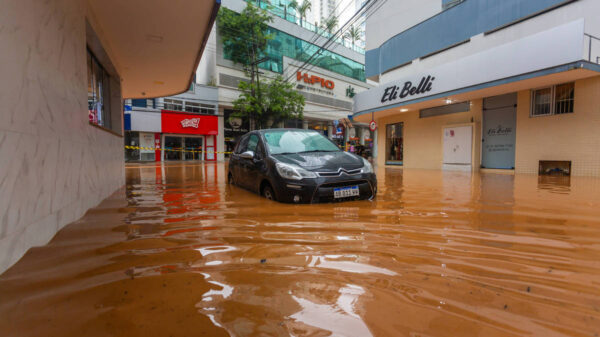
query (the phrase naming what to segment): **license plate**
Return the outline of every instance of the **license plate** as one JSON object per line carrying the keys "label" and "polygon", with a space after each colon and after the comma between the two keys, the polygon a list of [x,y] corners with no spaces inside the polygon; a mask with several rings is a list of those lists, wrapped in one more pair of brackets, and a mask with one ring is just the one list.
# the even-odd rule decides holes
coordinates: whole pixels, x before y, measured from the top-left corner
{"label": "license plate", "polygon": [[334,198],[342,198],[355,196],[359,196],[359,190],[358,186],[350,186],[348,187],[334,188]]}

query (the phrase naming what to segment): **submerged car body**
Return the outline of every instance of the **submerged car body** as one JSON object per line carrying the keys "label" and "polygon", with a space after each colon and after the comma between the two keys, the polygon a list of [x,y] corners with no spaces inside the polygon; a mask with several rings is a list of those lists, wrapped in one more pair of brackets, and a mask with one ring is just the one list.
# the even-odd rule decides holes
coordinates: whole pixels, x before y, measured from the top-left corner
{"label": "submerged car body", "polygon": [[365,159],[353,154],[341,151],[333,142],[314,130],[292,129],[269,129],[253,131],[240,138],[229,161],[228,178],[229,182],[262,195],[269,199],[291,203],[310,203],[365,199],[371,199],[376,195],[377,187],[376,176],[370,163]]}

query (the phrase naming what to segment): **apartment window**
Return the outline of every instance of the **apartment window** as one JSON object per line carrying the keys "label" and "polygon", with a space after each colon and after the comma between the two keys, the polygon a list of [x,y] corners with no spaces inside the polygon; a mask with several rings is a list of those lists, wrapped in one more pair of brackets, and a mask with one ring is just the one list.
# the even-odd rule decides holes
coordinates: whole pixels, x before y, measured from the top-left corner
{"label": "apartment window", "polygon": [[531,117],[554,115],[557,114],[573,113],[574,109],[574,82],[567,83],[543,88],[536,89],[532,91]]}
{"label": "apartment window", "polygon": [[215,114],[216,110],[216,106],[214,105],[198,103],[199,102],[184,101],[185,109],[184,111],[194,113],[211,114]]}
{"label": "apartment window", "polygon": [[146,108],[147,106],[147,100],[145,99],[132,99],[132,105],[133,107],[137,107]]}
{"label": "apartment window", "polygon": [[199,112],[206,114],[216,114],[216,106],[214,105],[204,104],[200,104],[201,108],[201,111]]}
{"label": "apartment window", "polygon": [[164,99],[164,109],[168,110],[179,111],[184,111],[183,106],[183,102],[182,100],[168,99]]}
{"label": "apartment window", "polygon": [[108,128],[110,128],[110,90],[109,86],[110,80],[110,76],[109,76],[93,54],[88,49],[87,54],[87,65],[88,87],[88,111],[89,121],[94,124]]}
{"label": "apartment window", "polygon": [[187,112],[200,113],[200,103],[186,101],[185,104],[185,111]]}

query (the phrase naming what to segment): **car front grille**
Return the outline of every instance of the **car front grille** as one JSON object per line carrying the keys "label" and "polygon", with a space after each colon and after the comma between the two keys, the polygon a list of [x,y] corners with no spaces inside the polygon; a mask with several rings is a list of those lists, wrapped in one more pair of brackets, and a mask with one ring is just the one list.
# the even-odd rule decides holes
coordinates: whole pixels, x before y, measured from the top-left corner
{"label": "car front grille", "polygon": [[339,169],[338,171],[332,172],[317,172],[318,175],[322,177],[335,177],[340,176],[343,174],[349,175],[353,175],[360,174],[362,170],[360,168],[358,169],[350,169],[352,170]]}
{"label": "car front grille", "polygon": [[328,183],[320,185],[320,187],[327,188],[334,188],[352,186],[358,185],[366,183],[368,184],[368,181],[364,180],[349,180],[351,181],[336,182],[332,183]]}

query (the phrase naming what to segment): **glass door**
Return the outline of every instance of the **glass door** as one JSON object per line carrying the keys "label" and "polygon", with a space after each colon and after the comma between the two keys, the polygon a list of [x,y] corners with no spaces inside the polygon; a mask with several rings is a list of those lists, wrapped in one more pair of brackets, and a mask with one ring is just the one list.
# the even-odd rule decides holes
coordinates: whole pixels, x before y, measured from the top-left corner
{"label": "glass door", "polygon": [[203,138],[199,137],[184,137],[185,147],[185,160],[201,160],[203,153],[202,154],[203,148]]}
{"label": "glass door", "polygon": [[391,124],[386,126],[386,165],[403,165],[403,123],[397,123],[395,124]]}
{"label": "glass door", "polygon": [[183,137],[165,136],[164,146],[165,150],[164,156],[165,160],[183,160],[182,152],[183,148]]}

